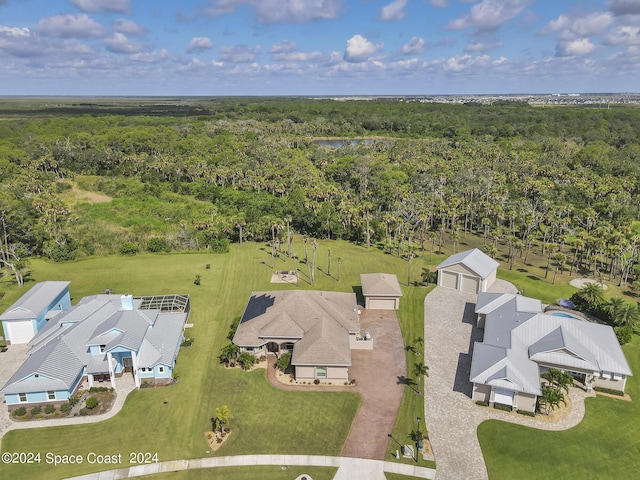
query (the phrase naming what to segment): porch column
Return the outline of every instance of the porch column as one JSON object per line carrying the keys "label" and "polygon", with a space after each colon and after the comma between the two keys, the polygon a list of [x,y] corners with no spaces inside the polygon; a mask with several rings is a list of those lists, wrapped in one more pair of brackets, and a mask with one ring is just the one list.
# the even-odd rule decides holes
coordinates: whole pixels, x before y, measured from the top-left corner
{"label": "porch column", "polygon": [[137,358],[136,352],[132,351],[132,372],[133,374],[136,387],[138,390],[140,387],[140,381],[138,373],[138,369]]}
{"label": "porch column", "polygon": [[494,404],[495,396],[495,392],[494,387],[491,387],[491,391],[489,401],[489,406],[493,406]]}
{"label": "porch column", "polygon": [[110,376],[110,380],[112,388],[114,389],[116,388],[115,381],[115,374],[113,368],[113,363],[112,365],[113,358],[111,352],[107,352],[107,356],[108,366]]}
{"label": "porch column", "polygon": [[94,385],[94,378],[92,374],[88,374],[87,376],[88,380],[89,388],[92,388]]}

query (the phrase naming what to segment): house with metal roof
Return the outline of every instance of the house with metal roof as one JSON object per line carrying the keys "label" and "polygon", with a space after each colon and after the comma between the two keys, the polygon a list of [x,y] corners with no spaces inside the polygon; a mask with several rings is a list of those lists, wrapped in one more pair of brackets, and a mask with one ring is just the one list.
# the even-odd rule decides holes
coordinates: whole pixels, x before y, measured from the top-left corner
{"label": "house with metal roof", "polygon": [[438,277],[437,281],[437,285],[470,293],[486,292],[491,285],[495,282],[497,270],[499,263],[480,250],[476,248],[471,250],[466,251],[455,254],[449,257],[437,266]]}
{"label": "house with metal roof", "polygon": [[45,281],[36,284],[0,315],[7,345],[27,343],[44,327],[48,320],[63,310],[70,308],[69,282],[63,281]]}
{"label": "house with metal roof", "polygon": [[373,273],[369,274],[361,274],[360,276],[363,296],[365,301],[365,308],[370,309],[395,310],[399,309],[400,299],[402,295],[402,291],[396,275],[383,273]]}
{"label": "house with metal roof", "polygon": [[115,388],[119,377],[128,374],[132,375],[136,386],[140,388],[142,382],[167,383],[171,381],[178,351],[184,339],[183,334],[190,308],[188,296],[179,296],[181,301],[166,304],[164,308],[157,308],[158,302],[153,301],[154,297],[135,298],[130,295],[94,295],[83,299],[76,305],[50,319],[29,343],[28,357],[0,391],[5,397],[6,404],[10,410],[27,404],[60,403],[67,402],[85,380],[90,388],[97,384]]}
{"label": "house with metal roof", "polygon": [[359,313],[355,294],[347,293],[320,291],[285,290],[281,291],[259,292],[252,293],[233,338],[233,343],[239,346],[241,351],[259,355],[270,353],[278,354],[286,352],[292,352],[291,363],[294,367],[296,380],[301,381],[343,382],[348,380],[348,370],[351,365],[351,349],[372,349],[372,340],[360,337]]}
{"label": "house with metal roof", "polygon": [[476,304],[477,325],[485,330],[483,340],[474,344],[470,380],[473,384],[473,399],[510,406],[515,409],[535,411],[537,398],[541,393],[540,375],[551,368],[559,369],[569,373],[589,390],[595,386],[624,391],[627,377],[632,373],[613,330],[610,326],[590,322],[566,315],[562,316],[544,313],[541,301],[514,294],[480,293]]}

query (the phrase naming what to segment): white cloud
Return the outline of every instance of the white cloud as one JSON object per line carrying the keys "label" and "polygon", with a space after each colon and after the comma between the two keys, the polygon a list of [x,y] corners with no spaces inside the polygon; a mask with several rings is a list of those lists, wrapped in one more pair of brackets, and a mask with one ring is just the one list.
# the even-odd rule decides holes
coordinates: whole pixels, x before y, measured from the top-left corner
{"label": "white cloud", "polygon": [[144,49],[144,45],[134,42],[130,41],[123,33],[115,32],[112,38],[106,39],[105,38],[104,43],[107,49],[108,50],[114,53],[123,54],[131,54],[140,52]]}
{"label": "white cloud", "polygon": [[603,40],[603,45],[640,45],[640,27],[634,26],[619,26],[614,28],[607,34]]}
{"label": "white cloud", "polygon": [[141,52],[135,53],[130,56],[130,59],[137,62],[151,63],[155,63],[160,62],[165,60],[169,60],[172,58],[169,52],[165,49],[160,49],[162,50],[151,52]]}
{"label": "white cloud", "polygon": [[146,28],[130,20],[126,19],[119,19],[112,23],[113,30],[117,32],[132,36],[144,36],[147,32]]}
{"label": "white cloud", "polygon": [[469,14],[460,16],[449,23],[446,28],[453,30],[462,30],[468,28],[475,28],[480,32],[495,30],[521,13],[526,6],[530,4],[533,0],[481,0],[483,1],[471,7]]}
{"label": "white cloud", "polygon": [[558,42],[556,49],[556,56],[564,57],[565,56],[577,56],[586,55],[594,51],[595,47],[588,38],[581,38],[579,39],[563,41]]}
{"label": "white cloud", "polygon": [[406,14],[403,10],[407,4],[407,0],[395,0],[382,8],[380,18],[384,21],[400,20],[400,19],[404,18]]}
{"label": "white cloud", "polygon": [[204,10],[205,13],[216,18],[233,12],[242,5],[247,5],[254,10],[260,23],[266,24],[279,23],[307,23],[319,19],[332,19],[337,17],[342,7],[342,0],[214,0],[212,5]]}
{"label": "white cloud", "polygon": [[290,42],[286,40],[273,45],[269,48],[269,53],[274,54],[289,53],[297,51],[297,42]]}
{"label": "white cloud", "polygon": [[364,38],[363,36],[357,34],[347,41],[347,43],[344,58],[347,62],[352,62],[354,63],[363,62],[369,59],[375,53],[383,48],[384,44],[375,45]]}
{"label": "white cloud", "polygon": [[90,12],[95,12],[103,10],[114,12],[127,13],[129,5],[129,0],[71,0],[74,5],[83,11]]}
{"label": "white cloud", "polygon": [[48,65],[55,65],[73,58],[77,59],[80,57],[95,57],[95,51],[89,46],[83,43],[73,39],[62,40],[50,39],[44,39],[26,27],[12,27],[0,26],[0,51],[14,57],[27,59],[32,58],[45,58]]}
{"label": "white cloud", "polygon": [[190,42],[187,48],[187,52],[190,53],[194,51],[205,51],[213,48],[214,44],[208,37],[193,37]]}
{"label": "white cloud", "polygon": [[563,14],[556,19],[550,21],[541,31],[541,35],[558,32],[561,39],[573,39],[602,34],[612,24],[613,16],[608,12],[594,12],[588,15],[573,18]]}
{"label": "white cloud", "polygon": [[87,14],[63,14],[52,17],[41,19],[38,24],[38,33],[47,36],[63,38],[83,38],[87,39],[94,38],[102,38],[107,34],[106,29],[99,23],[92,19]]}
{"label": "white cloud", "polygon": [[418,55],[424,52],[426,47],[426,43],[424,39],[420,37],[414,36],[408,43],[402,46],[399,52],[402,55]]}
{"label": "white cloud", "polygon": [[232,45],[234,46],[224,45],[219,50],[221,59],[223,62],[236,63],[253,63],[259,53],[260,47],[251,48],[245,45]]}
{"label": "white cloud", "polygon": [[486,42],[472,42],[465,47],[464,52],[482,52],[494,49],[503,47],[503,42],[484,43]]}

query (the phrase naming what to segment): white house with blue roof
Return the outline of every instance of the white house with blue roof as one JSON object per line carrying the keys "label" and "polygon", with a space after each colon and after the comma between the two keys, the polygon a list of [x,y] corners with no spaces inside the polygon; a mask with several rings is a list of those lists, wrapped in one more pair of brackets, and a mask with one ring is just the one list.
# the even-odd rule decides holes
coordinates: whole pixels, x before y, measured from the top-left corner
{"label": "white house with blue roof", "polygon": [[53,317],[29,343],[30,348],[28,358],[2,389],[9,410],[27,404],[66,402],[86,379],[89,387],[101,384],[115,388],[119,376],[131,374],[138,389],[142,382],[167,383],[172,380],[177,355],[181,344],[184,340],[184,330],[190,311],[189,297],[185,295],[175,295],[135,298],[129,295],[96,295],[83,298],[77,305]]}
{"label": "white house with blue roof", "polygon": [[64,281],[44,281],[36,284],[11,306],[0,315],[1,321],[7,344],[27,344],[46,324],[47,320],[64,310],[69,309],[71,305],[68,286],[70,282]]}

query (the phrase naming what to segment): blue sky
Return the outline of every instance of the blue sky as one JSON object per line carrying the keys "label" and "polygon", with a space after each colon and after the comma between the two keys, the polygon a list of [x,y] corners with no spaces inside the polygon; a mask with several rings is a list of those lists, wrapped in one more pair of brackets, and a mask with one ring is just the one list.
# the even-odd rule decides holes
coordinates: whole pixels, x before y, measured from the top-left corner
{"label": "blue sky", "polygon": [[0,95],[363,95],[603,92],[640,92],[640,0],[185,0],[0,0]]}

